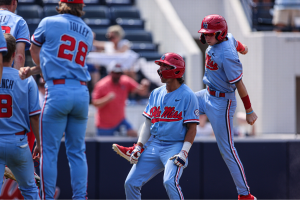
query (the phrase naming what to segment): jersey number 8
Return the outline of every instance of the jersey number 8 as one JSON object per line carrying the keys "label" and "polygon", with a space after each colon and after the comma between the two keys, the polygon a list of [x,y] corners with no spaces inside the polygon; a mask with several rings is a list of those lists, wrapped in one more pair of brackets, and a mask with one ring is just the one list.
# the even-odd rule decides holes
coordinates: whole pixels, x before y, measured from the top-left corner
{"label": "jersey number 8", "polygon": [[[58,57],[72,61],[73,59],[74,53],[71,53],[75,50],[76,44],[76,40],[75,38],[68,35],[64,35],[61,37],[61,41],[66,42],[70,42],[68,43],[64,43],[60,45],[58,53]],[[75,62],[83,67],[84,67],[85,60],[86,54],[87,56],[88,46],[82,41],[80,41],[78,45],[77,52],[75,58]],[[65,50],[70,51],[70,53],[66,53]]]}

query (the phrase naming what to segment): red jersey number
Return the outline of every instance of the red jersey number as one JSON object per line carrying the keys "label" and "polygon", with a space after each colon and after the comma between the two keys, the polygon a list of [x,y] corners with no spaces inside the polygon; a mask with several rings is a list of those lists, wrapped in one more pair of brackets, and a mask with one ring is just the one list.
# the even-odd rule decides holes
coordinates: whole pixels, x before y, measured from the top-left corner
{"label": "red jersey number", "polygon": [[0,118],[8,118],[12,117],[13,113],[12,108],[12,102],[13,104],[12,97],[10,95],[6,94],[0,94]]}
{"label": "red jersey number", "polygon": [[9,26],[1,26],[2,30],[3,31],[5,32],[3,33],[10,33],[11,29]]}
{"label": "red jersey number", "polygon": [[[77,43],[75,38],[71,36],[67,35],[63,35],[61,38],[61,42],[65,42],[59,46],[58,57],[61,58],[71,61],[73,60],[74,53],[73,51],[75,50],[76,44]],[[75,62],[83,67],[84,67],[85,59],[87,54],[88,48],[87,44],[82,41],[81,40],[78,44],[77,52],[75,56]],[[69,53],[66,53],[65,50],[69,51]]]}

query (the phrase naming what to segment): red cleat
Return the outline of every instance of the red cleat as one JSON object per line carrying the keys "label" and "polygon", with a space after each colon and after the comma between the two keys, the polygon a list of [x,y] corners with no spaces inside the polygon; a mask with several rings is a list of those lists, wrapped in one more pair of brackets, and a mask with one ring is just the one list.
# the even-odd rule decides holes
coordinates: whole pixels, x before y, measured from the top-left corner
{"label": "red cleat", "polygon": [[[119,155],[124,158],[128,161],[130,162],[130,157],[132,152],[135,148],[136,144],[135,144],[131,147],[124,147],[117,144],[113,144],[112,147],[113,150]],[[141,152],[142,152],[145,150],[142,148]]]}
{"label": "red cleat", "polygon": [[257,200],[257,198],[249,193],[248,195],[238,195],[238,200]]}

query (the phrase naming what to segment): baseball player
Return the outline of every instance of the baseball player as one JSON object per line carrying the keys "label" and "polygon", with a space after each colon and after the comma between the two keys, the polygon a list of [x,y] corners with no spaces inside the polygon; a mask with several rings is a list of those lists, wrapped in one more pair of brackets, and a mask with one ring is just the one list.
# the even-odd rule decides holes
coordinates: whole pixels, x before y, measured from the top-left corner
{"label": "baseball player", "polygon": [[87,194],[87,164],[85,152],[85,134],[88,116],[89,94],[86,83],[90,78],[85,61],[86,55],[92,49],[93,35],[91,30],[80,17],[85,13],[82,10],[84,4],[83,0],[61,0],[57,9],[59,15],[44,18],[41,22],[31,38],[32,44],[30,49],[32,57],[37,66],[33,67],[25,67],[20,69],[19,74],[22,79],[26,78],[34,74],[38,74],[42,72],[45,82],[46,94],[41,116],[41,144],[42,152],[40,168],[41,174],[41,181],[42,199],[54,199],[57,174],[57,155],[64,131],[66,148],[71,174],[71,182],[73,193],[73,199],[85,199]]}
{"label": "baseball player", "polygon": [[[18,0],[0,0],[0,18],[1,26],[3,33],[9,33],[13,35],[16,39],[16,53],[13,64],[13,67],[19,70],[21,68],[19,67],[24,67],[25,61],[25,51],[29,49],[30,45],[30,34],[27,23],[26,22],[21,16],[15,14],[16,9],[18,4]],[[32,152],[33,147],[35,138],[33,132],[31,131],[27,133],[27,135],[28,141],[31,152]]]}
{"label": "baseball player", "polygon": [[[182,57],[174,53],[167,53],[162,56],[160,60],[154,62],[160,66],[158,73],[162,82],[167,84],[156,89],[151,93],[148,104],[143,113],[146,118],[140,133],[139,139],[137,144],[131,155],[131,163],[134,164],[129,173],[125,182],[125,191],[127,199],[141,199],[141,194],[140,192],[142,185],[160,172],[164,170],[164,185],[170,199],[183,199],[183,195],[179,184],[179,180],[183,172],[188,163],[188,153],[194,140],[196,133],[196,127],[199,122],[199,117],[198,102],[194,93],[183,82],[183,76],[185,69],[185,63]],[[141,150],[150,137],[152,136],[151,142],[141,155]]]}
{"label": "baseball player", "polygon": [[[40,110],[37,86],[35,80],[31,77],[25,80],[20,80],[18,70],[11,67],[15,55],[16,41],[14,37],[10,34],[5,34],[5,38],[7,43],[7,53],[3,58],[3,64],[4,66],[0,89],[1,108],[0,117],[0,125],[1,129],[0,136],[0,174],[4,174],[5,165],[7,165],[14,174],[19,185],[19,189],[25,199],[40,199],[38,189],[35,182],[34,173],[34,167],[32,159],[38,159],[40,155],[39,124],[39,118]],[[30,131],[30,124],[37,140],[36,147],[32,156],[29,150],[26,133]],[[2,188],[2,180],[0,184]]]}
{"label": "baseball player", "polygon": [[197,32],[201,33],[200,37],[200,41],[209,45],[206,50],[205,73],[202,81],[207,85],[208,88],[195,93],[199,102],[200,114],[206,114],[212,125],[220,152],[231,173],[238,192],[238,199],[257,199],[252,195],[250,193],[250,189],[247,182],[243,166],[234,145],[233,138],[233,117],[237,103],[236,104],[235,90],[237,89],[238,93],[242,100],[246,111],[246,120],[252,126],[258,118],[251,106],[250,100],[245,86],[242,80],[243,72],[242,65],[239,59],[236,49],[237,46],[243,46],[235,40],[232,34],[228,33],[228,27],[224,18],[219,15],[208,15],[202,20],[201,29]]}
{"label": "baseball player", "polygon": [[16,9],[18,4],[18,0],[0,0],[0,19],[2,31],[5,33],[9,33],[13,35],[16,39],[17,44],[16,47],[16,55],[14,59],[13,65],[16,69],[20,70],[20,67],[24,67],[25,61],[25,50],[28,50],[30,47],[30,35],[27,23],[26,22],[21,16],[15,14]]}
{"label": "baseball player", "polygon": [[[223,17],[219,15],[209,15],[203,19],[201,28],[199,32],[201,34],[200,39],[202,43],[206,43],[210,44],[206,51],[205,72],[203,80],[207,87],[208,88],[195,93],[198,99],[200,114],[206,114],[213,127],[214,131],[221,154],[229,169],[236,185],[239,196],[237,197],[240,199],[255,199],[257,198],[250,194],[250,189],[247,183],[243,166],[239,158],[236,150],[234,146],[232,130],[232,120],[236,107],[235,89],[237,89],[240,96],[244,104],[247,115],[246,114],[246,119],[249,124],[253,125],[257,119],[257,117],[251,106],[250,100],[246,88],[243,83],[242,78],[242,65],[238,57],[237,51],[244,55],[248,52],[248,48],[235,39],[228,31],[227,23]],[[126,148],[114,143],[113,148],[118,154],[127,159],[130,152],[134,151],[135,147]]]}

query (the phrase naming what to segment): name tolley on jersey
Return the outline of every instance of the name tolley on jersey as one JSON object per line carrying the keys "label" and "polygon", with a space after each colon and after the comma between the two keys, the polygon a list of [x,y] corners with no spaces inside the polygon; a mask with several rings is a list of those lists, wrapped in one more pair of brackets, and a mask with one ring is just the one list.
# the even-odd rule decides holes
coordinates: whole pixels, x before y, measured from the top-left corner
{"label": "name tolley on jersey", "polygon": [[85,59],[87,55],[92,49],[93,37],[92,31],[81,18],[70,14],[60,14],[53,16],[44,18],[40,23],[38,27],[35,31],[31,39],[32,43],[41,47],[40,56],[41,60],[40,61],[41,68],[44,76],[45,81],[57,79],[74,79],[87,82],[91,79],[86,66]]}

